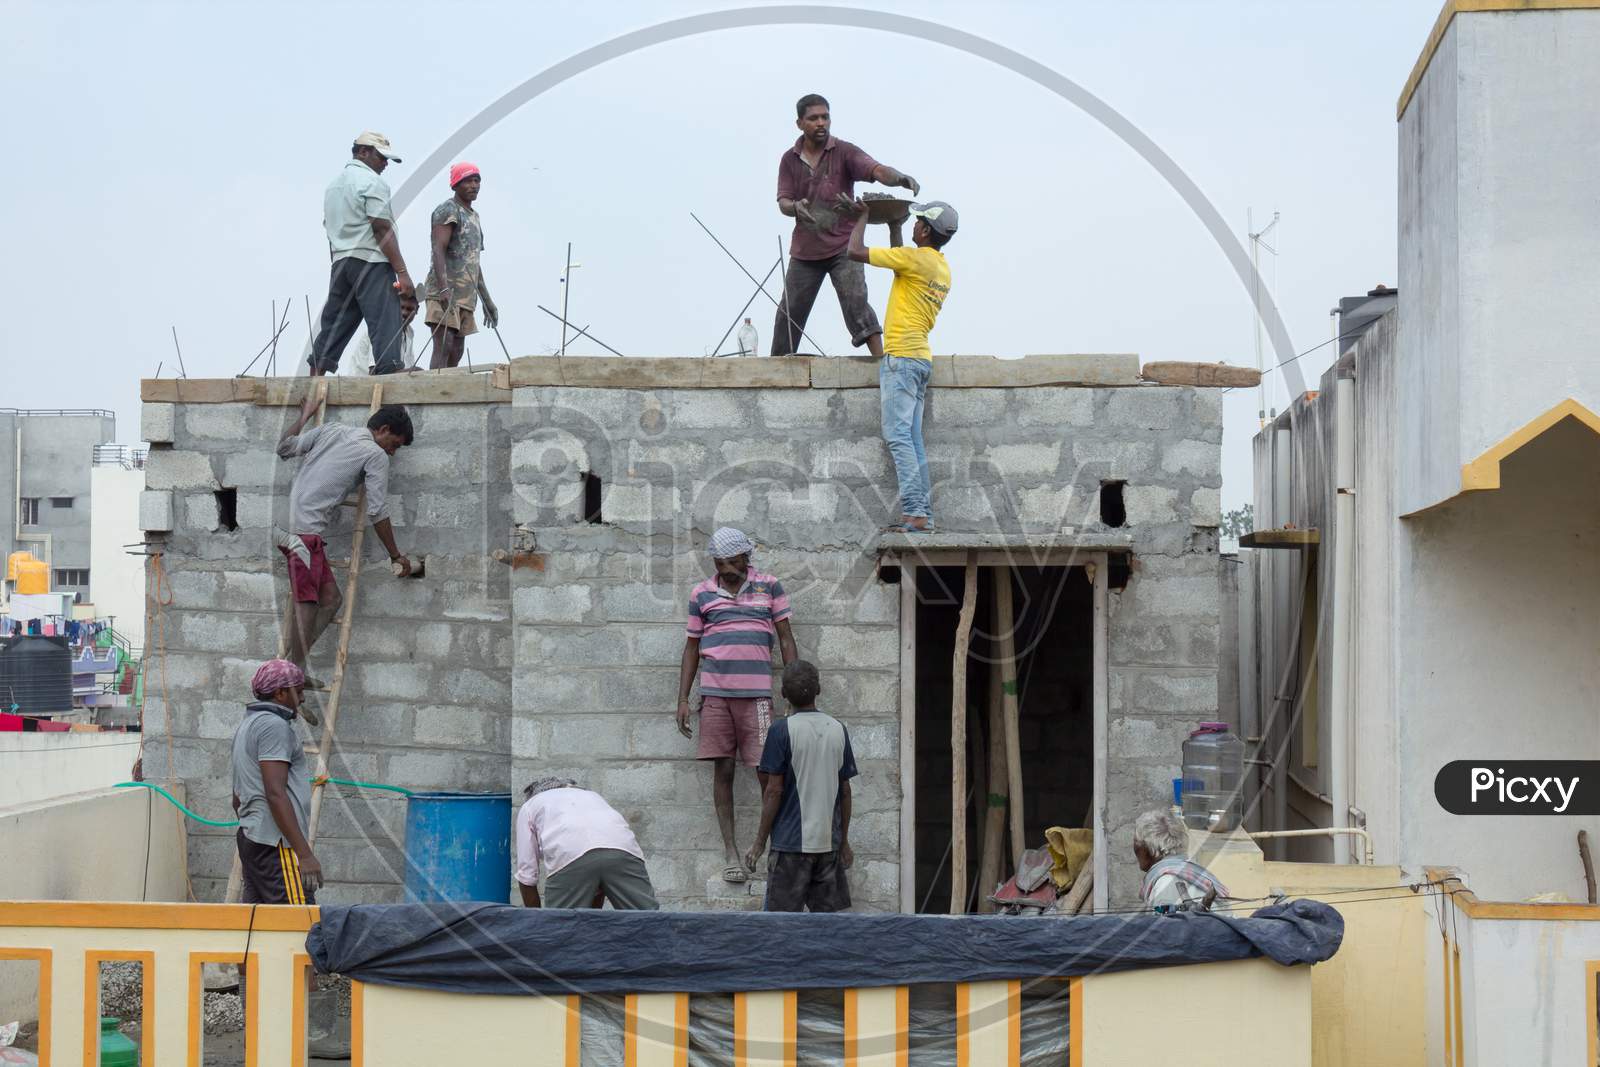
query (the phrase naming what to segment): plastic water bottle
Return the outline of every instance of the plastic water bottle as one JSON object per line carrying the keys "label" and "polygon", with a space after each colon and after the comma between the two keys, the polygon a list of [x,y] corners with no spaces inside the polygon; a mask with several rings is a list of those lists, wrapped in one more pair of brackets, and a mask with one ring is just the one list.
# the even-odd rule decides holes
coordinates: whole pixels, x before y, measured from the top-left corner
{"label": "plastic water bottle", "polygon": [[1181,800],[1185,824],[1192,829],[1224,833],[1237,829],[1241,821],[1241,789],[1244,762],[1244,743],[1222,722],[1202,722],[1183,744]]}
{"label": "plastic water bottle", "polygon": [[750,318],[745,318],[743,323],[737,331],[737,342],[740,356],[757,356],[758,336]]}

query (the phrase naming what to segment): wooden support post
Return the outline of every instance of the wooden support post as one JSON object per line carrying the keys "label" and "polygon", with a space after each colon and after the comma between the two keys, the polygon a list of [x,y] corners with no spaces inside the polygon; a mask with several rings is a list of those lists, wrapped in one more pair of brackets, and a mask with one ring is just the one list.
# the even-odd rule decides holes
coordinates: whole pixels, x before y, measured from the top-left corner
{"label": "wooden support post", "polygon": [[[978,809],[985,813],[982,857],[980,863],[980,887],[978,911],[985,914],[994,912],[989,897],[1002,880],[1007,789],[1006,750],[1001,670],[997,661],[989,664],[989,689],[987,714],[989,744],[986,783],[978,792]],[[997,600],[991,598],[989,631],[993,639],[1000,631],[1000,615]],[[992,574],[1000,575],[1000,569],[990,568]]]}
{"label": "wooden support post", "polygon": [[[309,845],[315,842],[325,790],[323,779],[327,776],[343,686],[363,553],[364,535],[367,527],[366,504],[366,489],[364,481],[357,495],[354,515],[350,566],[344,601],[333,677],[330,684],[328,702],[324,713],[313,780],[306,838]],[[375,383],[368,415],[375,414],[382,403],[383,383]]]}
{"label": "wooden support post", "polygon": [[1588,904],[1597,904],[1597,888],[1595,871],[1589,845],[1587,831],[1581,829],[1577,834],[1577,841],[1580,858],[1583,867],[1586,884]]}
{"label": "wooden support post", "polygon": [[977,565],[975,551],[969,550],[966,557],[963,596],[958,619],[953,659],[951,733],[952,775],[951,814],[951,881],[950,914],[964,914],[967,892],[967,848],[966,815],[967,778],[966,697],[967,663],[976,598]]}
{"label": "wooden support post", "polygon": [[1025,796],[1023,792],[1017,677],[1015,649],[1015,622],[1010,566],[994,568],[998,622],[999,662],[996,667],[1000,670],[1010,804],[1010,825],[1013,863],[1018,865],[1026,848],[1025,827]]}

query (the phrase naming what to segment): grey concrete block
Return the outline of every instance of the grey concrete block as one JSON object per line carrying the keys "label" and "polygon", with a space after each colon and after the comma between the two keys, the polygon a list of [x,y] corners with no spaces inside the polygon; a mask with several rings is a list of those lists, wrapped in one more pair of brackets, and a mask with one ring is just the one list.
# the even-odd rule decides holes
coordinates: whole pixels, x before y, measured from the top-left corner
{"label": "grey concrete block", "polygon": [[[179,634],[180,648],[197,651],[229,652],[243,656],[262,653],[264,645],[262,627],[255,625],[257,620],[245,615],[233,613],[186,612],[180,616]],[[275,629],[267,619],[262,621],[267,621],[275,636]]]}
{"label": "grey concrete block", "polygon": [[1171,429],[1179,423],[1182,397],[1186,390],[1175,387],[1143,387],[1115,390],[1107,400],[1107,415],[1113,427],[1122,430],[1142,431]]}
{"label": "grey concrete block", "polygon": [[[252,423],[261,421],[267,412],[256,413],[249,405],[223,404],[184,404],[181,412],[185,437],[205,439],[213,446],[220,444],[246,444],[261,439],[252,433]],[[267,448],[277,442],[275,436]]]}
{"label": "grey concrete block", "polygon": [[751,424],[754,398],[747,390],[676,390],[669,393],[671,403],[667,405],[669,425],[672,429],[735,429],[747,427]]}
{"label": "grey concrete block", "polygon": [[1017,510],[1024,529],[1030,532],[1057,532],[1066,528],[1082,526],[1099,518],[1091,509],[1093,496],[1084,493],[1081,498],[1072,487],[1042,486],[1020,489],[1017,493]]}
{"label": "grey concrete block", "polygon": [[473,706],[428,705],[415,707],[412,738],[418,746],[472,748],[476,749],[493,748],[500,740],[501,731],[497,724],[504,721],[505,716],[500,706],[485,707]]}
{"label": "grey concrete block", "polygon": [[1211,572],[1190,577],[1137,575],[1128,587],[1133,594],[1132,606],[1140,618],[1190,617],[1199,620],[1214,620],[1218,617],[1220,596],[1214,568]]}
{"label": "grey concrete block", "polygon": [[1219,444],[1190,439],[1163,442],[1161,453],[1161,469],[1168,474],[1188,474],[1203,480],[1220,479],[1221,449]]}
{"label": "grey concrete block", "polygon": [[985,388],[958,388],[954,389],[933,389],[929,391],[928,410],[925,415],[929,429],[941,431],[953,427],[991,427],[1003,424],[1009,390]]}
{"label": "grey concrete block", "polygon": [[712,463],[710,450],[698,442],[661,438],[645,441],[634,440],[621,443],[619,450],[625,458],[627,478],[656,482],[687,482],[701,476]]}
{"label": "grey concrete block", "polygon": [[508,672],[494,672],[470,669],[456,668],[447,665],[440,668],[437,688],[442,689],[443,698],[453,703],[474,706],[495,711],[508,707],[511,699],[511,684]]}
{"label": "grey concrete block", "polygon": [[1217,709],[1218,688],[1215,671],[1182,672],[1175,670],[1150,669],[1133,672],[1120,671],[1132,685],[1127,688],[1129,707],[1157,713],[1214,714]]}
{"label": "grey concrete block", "polygon": [[569,762],[620,758],[625,754],[628,746],[626,717],[615,715],[552,715],[545,720],[549,731],[548,753],[551,759]]}
{"label": "grey concrete block", "polygon": [[641,523],[669,519],[683,510],[682,491],[675,486],[658,484],[654,482],[629,482],[603,485],[602,514],[605,521],[613,523]]}
{"label": "grey concrete block", "polygon": [[1131,526],[1155,525],[1180,521],[1181,517],[1177,509],[1178,494],[1177,490],[1161,486],[1129,484],[1123,488],[1123,497],[1127,524]]}
{"label": "grey concrete block", "polygon": [[285,497],[292,480],[293,466],[280,460],[272,450],[261,450],[222,456],[222,482],[225,486],[242,487],[278,487],[284,491]]}
{"label": "grey concrete block", "polygon": [[625,626],[628,642],[628,662],[635,666],[658,667],[670,667],[680,662],[687,636],[682,624],[670,624]]}
{"label": "grey concrete block", "polygon": [[140,492],[139,501],[139,520],[140,528],[148,532],[169,532],[175,529],[175,496],[171,490],[145,490]]}
{"label": "grey concrete block", "polygon": [[853,752],[858,761],[875,759],[894,760],[899,759],[900,725],[898,720],[860,720],[845,714],[843,720],[849,733]]}
{"label": "grey concrete block", "polygon": [[598,704],[598,693],[602,671],[556,671],[549,668],[518,665],[513,674],[513,705],[519,713],[578,712],[593,710]]}
{"label": "grey concrete block", "polygon": [[824,482],[817,482],[792,490],[776,487],[767,494],[768,520],[774,524],[797,525],[833,522],[839,511],[841,497],[845,495],[838,486]]}
{"label": "grey concrete block", "polygon": [[569,710],[597,710],[627,712],[651,712],[657,709],[665,711],[675,709],[678,696],[678,674],[676,670],[630,669],[626,671],[601,672],[597,700],[592,709],[574,708]]}
{"label": "grey concrete block", "polygon": [[168,402],[146,402],[141,405],[141,439],[152,445],[171,444],[176,440],[176,404]]}
{"label": "grey concrete block", "polygon": [[637,760],[693,758],[696,750],[696,739],[684,737],[677,728],[676,718],[671,709],[652,709],[654,713],[631,716],[627,729],[626,754],[628,758]]}
{"label": "grey concrete block", "polygon": [[816,629],[816,648],[820,663],[842,668],[897,668],[899,663],[900,641],[898,628],[882,627],[850,627],[825,624]]}
{"label": "grey concrete block", "polygon": [[1026,443],[993,445],[983,451],[981,457],[997,468],[1003,478],[1028,480],[1055,475],[1061,459],[1062,443],[1058,441],[1053,443]]}
{"label": "grey concrete block", "polygon": [[582,584],[567,584],[558,586],[526,586],[516,589],[513,594],[513,613],[519,623],[581,623],[593,607],[593,594],[590,586]]}
{"label": "grey concrete block", "polygon": [[531,666],[543,665],[556,669],[591,666],[616,668],[630,661],[626,631],[615,627],[541,625],[518,625],[516,634],[517,662]]}
{"label": "grey concrete block", "polygon": [[607,586],[601,592],[601,612],[606,621],[662,622],[686,619],[689,587],[685,585],[681,590],[672,586],[640,583]]}
{"label": "grey concrete block", "polygon": [[1154,443],[1147,441],[1133,441],[1116,438],[1095,437],[1073,440],[1073,461],[1085,475],[1095,479],[1136,479],[1150,471],[1155,463],[1157,451]]}
{"label": "grey concrete block", "polygon": [[1013,390],[1011,415],[1016,425],[1024,427],[1059,427],[1086,428],[1094,425],[1096,420],[1095,402],[1096,390],[1084,388],[1033,388]]}
{"label": "grey concrete block", "polygon": [[1220,489],[1214,488],[1202,488],[1194,491],[1190,497],[1190,521],[1193,525],[1201,527],[1220,527],[1221,512]]}
{"label": "grey concrete block", "polygon": [[430,665],[406,662],[352,664],[363,693],[369,698],[404,699],[421,699],[433,691],[434,675]]}
{"label": "grey concrete block", "polygon": [[172,449],[153,449],[147,458],[146,471],[146,490],[174,489],[185,490],[203,489],[210,490],[218,487],[210,456],[203,452]]}
{"label": "grey concrete block", "polygon": [[880,440],[837,439],[819,443],[813,452],[810,474],[813,479],[824,481],[834,480],[847,481],[854,480],[883,481],[892,475],[887,451]]}

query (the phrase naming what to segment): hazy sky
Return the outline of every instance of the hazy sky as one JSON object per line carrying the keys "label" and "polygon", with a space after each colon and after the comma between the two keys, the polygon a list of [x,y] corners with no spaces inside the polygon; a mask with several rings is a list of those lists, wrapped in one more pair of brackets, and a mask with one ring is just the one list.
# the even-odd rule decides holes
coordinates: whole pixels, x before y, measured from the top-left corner
{"label": "hazy sky", "polygon": [[[705,355],[754,288],[689,217],[695,211],[759,277],[775,260],[786,226],[773,205],[777,157],[794,140],[793,101],[807,91],[830,97],[835,133],[920,179],[925,193],[959,206],[963,229],[949,250],[955,284],[934,336],[935,351],[960,353],[1136,352],[1144,359],[1254,361],[1248,296],[1209,235],[1175,193],[1126,145],[1070,105],[1006,70],[939,46],[861,29],[765,28],[717,33],[655,47],[584,73],[505,119],[462,154],[483,168],[484,274],[502,309],[502,332],[514,356],[552,350],[561,328],[534,305],[558,308],[566,242],[575,244],[571,318],[628,355]],[[407,159],[386,174],[395,189],[439,142],[511,87],[579,50],[667,18],[739,5],[707,3],[553,5],[5,2],[0,67],[10,164],[0,170],[12,252],[0,259],[0,291],[10,294],[0,406],[114,408],[123,442],[138,435],[138,378],[173,373],[175,324],[189,377],[237,375],[270,335],[271,301],[294,301],[278,372],[289,373],[307,340],[305,296],[317,310],[328,284],[320,195],[362,128],[384,131]],[[1182,167],[1242,237],[1250,208],[1259,227],[1278,210],[1276,294],[1297,351],[1327,340],[1336,299],[1395,281],[1396,98],[1437,14],[1438,2],[882,3],[864,5],[941,22],[1018,50],[1080,83],[1136,124]],[[1224,506],[1248,499],[1256,394],[1237,390],[1226,401]],[[443,172],[398,221],[408,265],[425,272],[428,210],[449,195]],[[826,286],[807,330],[832,354],[848,350],[836,303]],[[1300,361],[1311,385],[1330,361],[1331,345]],[[477,363],[502,358],[490,333],[469,346]],[[772,307],[763,300],[750,312],[766,348]],[[1285,387],[1274,372],[1268,404],[1283,407]],[[887,283],[870,278],[880,315]]]}

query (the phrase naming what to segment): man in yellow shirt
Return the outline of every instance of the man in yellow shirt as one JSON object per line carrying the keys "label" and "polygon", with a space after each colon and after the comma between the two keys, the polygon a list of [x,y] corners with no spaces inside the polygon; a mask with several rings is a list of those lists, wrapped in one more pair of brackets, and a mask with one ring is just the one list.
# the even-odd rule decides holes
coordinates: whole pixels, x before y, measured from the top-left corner
{"label": "man in yellow shirt", "polygon": [[901,247],[900,224],[891,224],[891,247],[867,249],[863,241],[868,213],[859,201],[853,206],[857,214],[848,249],[850,259],[893,270],[895,277],[888,300],[883,338],[884,356],[880,364],[880,396],[883,436],[894,464],[899,487],[901,520],[887,529],[896,532],[931,532],[931,492],[922,428],[924,401],[933,366],[929,335],[950,288],[951,274],[942,249],[957,231],[957,210],[941,200],[911,205],[910,216],[916,219],[912,235],[914,247]]}

